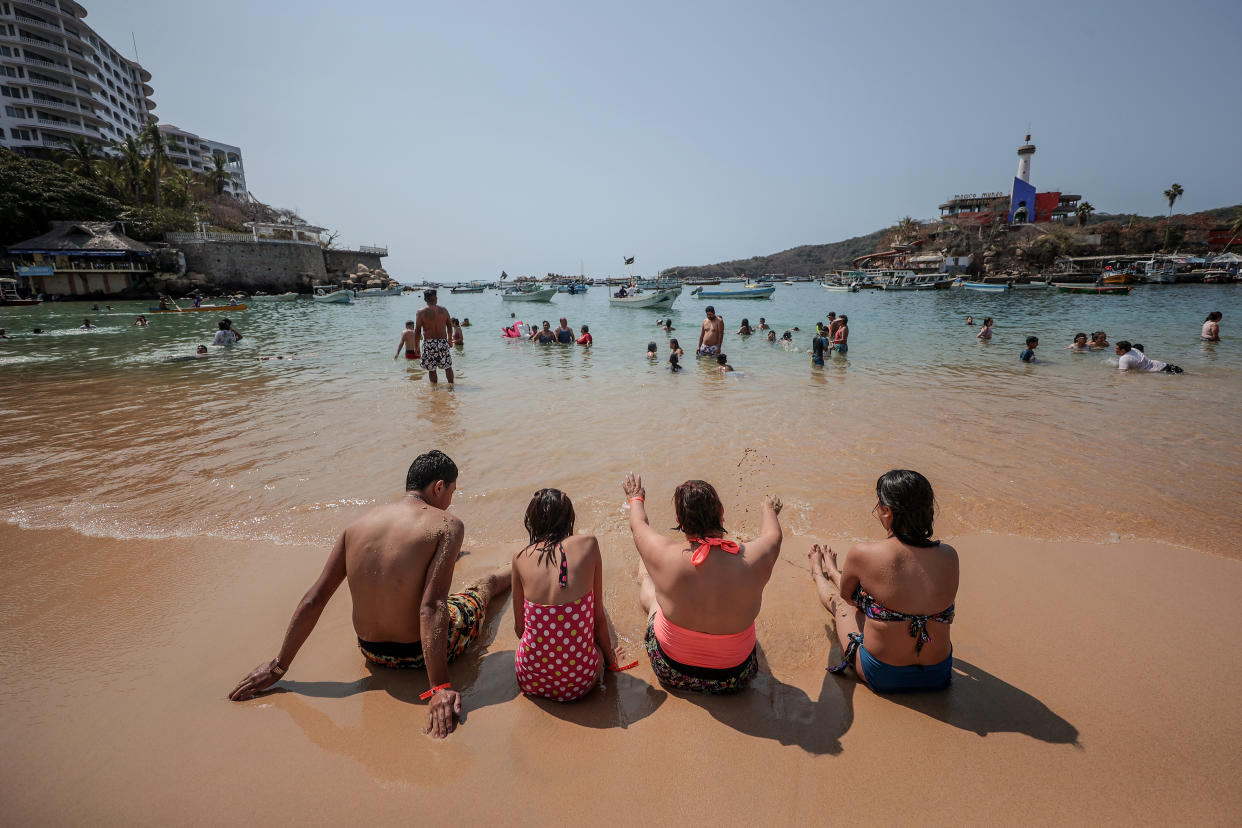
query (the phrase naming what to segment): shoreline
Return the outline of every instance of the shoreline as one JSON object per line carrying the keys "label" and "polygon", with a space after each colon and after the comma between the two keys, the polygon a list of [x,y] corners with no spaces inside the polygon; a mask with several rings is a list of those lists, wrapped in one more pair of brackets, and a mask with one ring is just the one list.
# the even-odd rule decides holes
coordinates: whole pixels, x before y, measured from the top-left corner
{"label": "shoreline", "polygon": [[[11,676],[0,733],[15,747],[2,781],[5,814],[14,822],[164,824],[185,819],[296,818],[316,824],[366,818],[407,822],[411,814],[461,811],[517,824],[588,818],[611,824],[681,816],[730,823],[820,819],[850,802],[867,804],[868,817],[937,824],[994,823],[997,816],[1031,822],[1232,822],[1242,806],[1242,738],[1231,725],[1242,713],[1235,687],[1242,677],[1233,635],[1242,619],[1242,565],[1209,553],[1124,540],[1113,544],[1051,543],[991,534],[952,537],[963,558],[952,689],[923,697],[883,697],[823,671],[831,659],[830,617],[815,601],[804,553],[819,538],[788,533],[757,624],[762,671],[748,692],[727,699],[694,698],[661,690],[643,656],[633,548],[609,542],[605,548],[605,601],[618,638],[641,664],[580,702],[563,705],[521,697],[513,675],[512,614],[507,602],[490,606],[485,648],[473,648],[449,671],[464,686],[465,722],[445,743],[423,737],[425,675],[367,668],[354,646],[347,590],[338,592],[279,690],[243,704],[227,702],[227,689],[276,646],[295,602],[318,572],[327,549],[185,538],[129,541],[0,526],[14,575],[1,589],[0,655]],[[506,559],[512,550],[488,547],[461,558],[455,589]],[[1189,594],[1213,612],[1166,622],[1155,613],[1173,596]]]}

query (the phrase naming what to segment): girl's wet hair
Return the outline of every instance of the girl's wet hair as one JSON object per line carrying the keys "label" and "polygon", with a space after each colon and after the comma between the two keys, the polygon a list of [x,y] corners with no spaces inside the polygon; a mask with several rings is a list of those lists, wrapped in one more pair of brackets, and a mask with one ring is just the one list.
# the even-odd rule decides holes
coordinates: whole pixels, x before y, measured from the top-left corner
{"label": "girl's wet hair", "polygon": [[658,347],[656,342],[650,341],[647,347],[648,352],[652,352],[656,351]]}
{"label": "girl's wet hair", "polygon": [[722,537],[726,530],[722,526],[723,506],[714,487],[708,482],[701,480],[688,480],[676,488],[673,495],[673,505],[678,524],[675,529],[683,532],[691,538]]}
{"label": "girl's wet hair", "polygon": [[1075,334],[1074,339],[1076,342],[1080,338],[1087,339],[1087,334],[1083,332],[1078,332],[1080,333]]}
{"label": "girl's wet hair", "polygon": [[749,327],[749,322],[748,318],[743,318],[741,321],[741,326],[745,327]]}
{"label": "girl's wet hair", "polygon": [[677,338],[672,338],[669,343],[672,350],[676,350],[680,348]]}
{"label": "girl's wet hair", "polygon": [[529,545],[537,550],[539,564],[555,564],[554,553],[559,544],[567,537],[574,534],[575,514],[571,499],[561,490],[553,488],[544,488],[535,492],[526,510],[524,524],[529,536]]}
{"label": "girl's wet hair", "polygon": [[935,511],[935,498],[931,484],[924,476],[913,470],[898,469],[887,472],[876,481],[877,501],[891,510],[893,515],[891,529],[895,537],[904,544],[917,547],[935,546],[940,542],[931,540]]}
{"label": "girl's wet hair", "polygon": [[1205,319],[1205,322],[1216,321],[1220,321],[1223,317],[1222,311],[1214,311],[1209,313]]}

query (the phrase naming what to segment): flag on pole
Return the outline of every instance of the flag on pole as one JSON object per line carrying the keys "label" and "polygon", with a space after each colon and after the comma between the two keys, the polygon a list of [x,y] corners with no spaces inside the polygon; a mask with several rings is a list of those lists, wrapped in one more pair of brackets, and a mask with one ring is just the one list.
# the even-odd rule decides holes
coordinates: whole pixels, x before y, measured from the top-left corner
{"label": "flag on pole", "polygon": [[634,263],[636,257],[630,256],[632,257],[624,257],[624,265],[630,265]]}
{"label": "flag on pole", "polygon": [[504,280],[508,278],[508,274],[504,271],[502,269],[501,277],[500,275],[501,280]]}

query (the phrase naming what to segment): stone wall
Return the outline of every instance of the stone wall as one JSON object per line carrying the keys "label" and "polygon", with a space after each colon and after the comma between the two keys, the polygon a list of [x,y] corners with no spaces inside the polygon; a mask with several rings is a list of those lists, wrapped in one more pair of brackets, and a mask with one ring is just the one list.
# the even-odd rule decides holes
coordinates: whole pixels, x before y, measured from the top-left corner
{"label": "stone wall", "polygon": [[318,245],[271,242],[207,242],[182,244],[179,248],[185,255],[187,276],[191,279],[201,273],[206,284],[214,288],[247,292],[264,291],[270,293],[290,291],[308,291],[312,280],[329,281],[323,252]]}
{"label": "stone wall", "polygon": [[326,269],[331,281],[335,281],[354,271],[357,265],[361,264],[372,270],[382,267],[382,257],[375,254],[351,250],[324,250],[323,255]]}

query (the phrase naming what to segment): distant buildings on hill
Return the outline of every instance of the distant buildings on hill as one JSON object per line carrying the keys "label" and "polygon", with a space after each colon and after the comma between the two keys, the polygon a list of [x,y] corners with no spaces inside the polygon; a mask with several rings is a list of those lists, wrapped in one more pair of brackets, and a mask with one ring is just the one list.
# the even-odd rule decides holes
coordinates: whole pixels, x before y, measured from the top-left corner
{"label": "distant buildings on hill", "polygon": [[[0,0],[0,145],[30,157],[50,157],[56,150],[71,151],[74,139],[83,139],[105,152],[114,144],[137,135],[146,125],[157,121],[150,73],[135,60],[129,60],[84,22],[86,8],[74,0]],[[160,127],[167,138],[177,137],[177,146],[185,150],[169,156],[175,165],[198,173],[213,170],[212,154],[223,152],[233,181],[225,190],[241,197],[247,193],[240,147],[202,138],[173,126]]]}
{"label": "distant buildings on hill", "polygon": [[1027,134],[1024,144],[1018,148],[1019,164],[1010,193],[994,192],[978,194],[959,194],[939,205],[941,219],[965,226],[987,226],[999,223],[1013,224],[1075,221],[1075,213],[1082,196],[1055,191],[1039,192],[1030,183],[1030,164],[1036,149]]}

